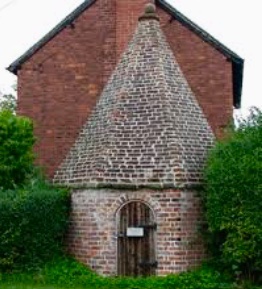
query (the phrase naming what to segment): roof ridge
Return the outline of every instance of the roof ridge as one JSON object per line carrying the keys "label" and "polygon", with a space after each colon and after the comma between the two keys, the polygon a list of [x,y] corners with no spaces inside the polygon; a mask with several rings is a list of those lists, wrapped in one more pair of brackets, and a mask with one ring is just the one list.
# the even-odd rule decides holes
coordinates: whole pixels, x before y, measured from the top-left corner
{"label": "roof ridge", "polygon": [[243,80],[244,59],[230,49],[206,31],[192,21],[171,5],[164,0],[156,0],[166,11],[170,13],[179,21],[188,27],[192,31],[201,37],[205,41],[213,46],[219,51],[232,61],[233,81],[233,103],[236,109],[241,107],[242,84]]}
{"label": "roof ridge", "polygon": [[187,17],[171,5],[164,0],[157,0],[157,1],[170,11],[171,11],[175,14],[175,18],[176,18],[185,24],[198,34],[199,34],[206,38],[208,42],[210,42],[215,45],[217,45],[218,50],[220,46],[220,52],[222,52],[226,53],[232,58],[237,61],[243,61],[243,60],[240,56],[223,44],[209,33]]}

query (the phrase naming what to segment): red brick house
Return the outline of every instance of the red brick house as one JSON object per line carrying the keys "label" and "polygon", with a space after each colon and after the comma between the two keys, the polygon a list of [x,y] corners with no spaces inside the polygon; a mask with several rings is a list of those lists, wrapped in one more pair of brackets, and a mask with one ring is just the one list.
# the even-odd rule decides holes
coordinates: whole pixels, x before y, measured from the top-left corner
{"label": "red brick house", "polygon": [[76,257],[102,274],[111,275],[133,275],[164,274],[182,271],[198,264],[205,256],[203,244],[196,230],[201,224],[201,207],[197,188],[201,185],[201,172],[207,152],[212,144],[215,135],[219,137],[223,129],[232,118],[233,107],[240,108],[243,67],[243,60],[163,0],[155,0],[156,12],[150,5],[142,17],[144,6],[148,1],[140,0],[87,0],[9,67],[10,71],[18,75],[18,113],[33,118],[38,139],[36,150],[39,162],[54,181],[72,187],[72,215],[69,236],[69,248]]}

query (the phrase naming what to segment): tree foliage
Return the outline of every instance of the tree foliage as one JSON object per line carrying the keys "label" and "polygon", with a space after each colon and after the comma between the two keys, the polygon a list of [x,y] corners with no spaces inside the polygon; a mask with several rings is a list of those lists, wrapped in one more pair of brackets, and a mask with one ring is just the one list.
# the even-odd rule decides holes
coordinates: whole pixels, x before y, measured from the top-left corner
{"label": "tree foliage", "polygon": [[33,135],[33,124],[29,119],[24,117],[16,116],[9,110],[0,110],[0,188],[7,189],[12,188],[23,183],[32,170],[34,157],[33,152],[33,146],[35,139]]}
{"label": "tree foliage", "polygon": [[28,269],[35,268],[56,255],[61,254],[63,247],[63,237],[67,227],[69,211],[69,195],[66,189],[60,189],[49,184],[43,179],[38,170],[33,164],[34,159],[33,148],[35,140],[33,133],[33,124],[31,120],[25,117],[15,115],[16,99],[14,95],[10,94],[1,97],[0,110],[0,271],[11,271],[19,269]]}
{"label": "tree foliage", "polygon": [[0,110],[8,110],[14,112],[15,112],[16,108],[16,104],[17,104],[16,100],[16,96],[13,94],[7,94],[3,95],[1,100],[0,103]]}
{"label": "tree foliage", "polygon": [[6,94],[1,94],[0,92],[0,110],[8,110],[14,113],[15,113],[17,105],[17,86],[15,83],[12,87],[13,92]]}
{"label": "tree foliage", "polygon": [[262,275],[262,165],[262,113],[258,109],[254,109],[249,118],[245,121],[241,121],[238,128],[225,139],[217,143],[210,155],[205,173],[206,183],[205,203],[206,207],[206,215],[211,235],[211,242],[216,256],[237,273],[252,276],[257,276]]}

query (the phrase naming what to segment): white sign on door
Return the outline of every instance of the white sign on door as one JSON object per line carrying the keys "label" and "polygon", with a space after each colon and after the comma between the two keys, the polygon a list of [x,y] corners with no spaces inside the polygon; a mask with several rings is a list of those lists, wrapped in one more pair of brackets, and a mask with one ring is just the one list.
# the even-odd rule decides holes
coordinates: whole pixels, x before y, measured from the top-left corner
{"label": "white sign on door", "polygon": [[134,227],[130,227],[128,228],[127,229],[127,234],[125,234],[129,237],[143,237],[144,235],[144,228]]}

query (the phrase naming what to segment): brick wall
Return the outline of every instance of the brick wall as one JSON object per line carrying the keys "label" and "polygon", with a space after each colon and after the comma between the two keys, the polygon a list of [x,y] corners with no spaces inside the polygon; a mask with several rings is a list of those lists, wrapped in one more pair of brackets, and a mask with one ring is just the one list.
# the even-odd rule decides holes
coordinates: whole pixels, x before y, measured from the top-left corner
{"label": "brick wall", "polygon": [[154,3],[154,0],[135,0],[131,1],[129,0],[127,1],[116,1],[116,50],[118,59],[124,51],[126,47],[128,42],[131,40],[133,32],[134,32],[137,26],[138,18],[143,14],[145,5],[149,3]]}
{"label": "brick wall", "polygon": [[201,183],[202,171],[208,151],[212,145],[214,138],[213,134],[199,105],[179,67],[177,62],[167,42],[157,19],[152,19],[144,17],[139,23],[132,39],[105,88],[89,120],[84,126],[70,152],[57,171],[54,180],[61,184],[87,186],[99,184],[115,185],[156,186],[165,187],[197,185]]}
{"label": "brick wall", "polygon": [[[134,31],[137,17],[143,9],[144,0],[127,0],[123,1],[109,0],[98,0],[75,21],[74,28],[67,27],[32,56],[22,67],[18,74],[18,114],[26,115],[34,119],[36,135],[38,139],[36,150],[39,164],[45,167],[48,175],[52,176],[72,145],[80,129],[92,110],[109,76],[112,72],[120,55]],[[217,51],[175,20],[170,23],[170,16],[159,8],[157,13],[160,15],[162,27],[182,69],[214,131],[219,137],[221,128],[226,125],[232,116],[232,85],[231,64]],[[124,7],[128,7],[128,18],[126,13]]]}
{"label": "brick wall", "polygon": [[232,65],[231,61],[228,61],[225,56],[209,44],[205,42],[198,36],[191,31],[176,20],[171,18],[167,13],[158,8],[157,12],[161,19],[162,28],[181,68],[196,97],[215,133],[218,137],[222,136],[224,127],[232,120],[233,108]]}
{"label": "brick wall", "polygon": [[112,72],[116,62],[115,49],[115,1],[100,0],[96,2],[74,22],[74,27],[67,27],[30,58],[22,67],[18,75],[18,113],[29,116],[34,120],[37,143],[35,150],[39,164],[45,167],[48,175],[52,176],[55,170],[61,162],[72,145],[80,129],[92,110],[105,83]]}
{"label": "brick wall", "polygon": [[72,195],[72,211],[70,223],[70,228],[68,236],[68,248],[80,261],[86,264],[99,273],[105,275],[117,275],[117,214],[120,207],[126,203],[132,201],[141,201],[146,203],[153,209],[157,225],[156,238],[156,257],[158,264],[157,275],[165,275],[169,273],[181,272],[198,265],[205,256],[205,252],[203,244],[201,240],[199,231],[202,225],[200,199],[197,192],[193,191],[170,190],[158,191],[151,190],[133,191],[109,190],[94,190],[91,189],[75,191]]}

